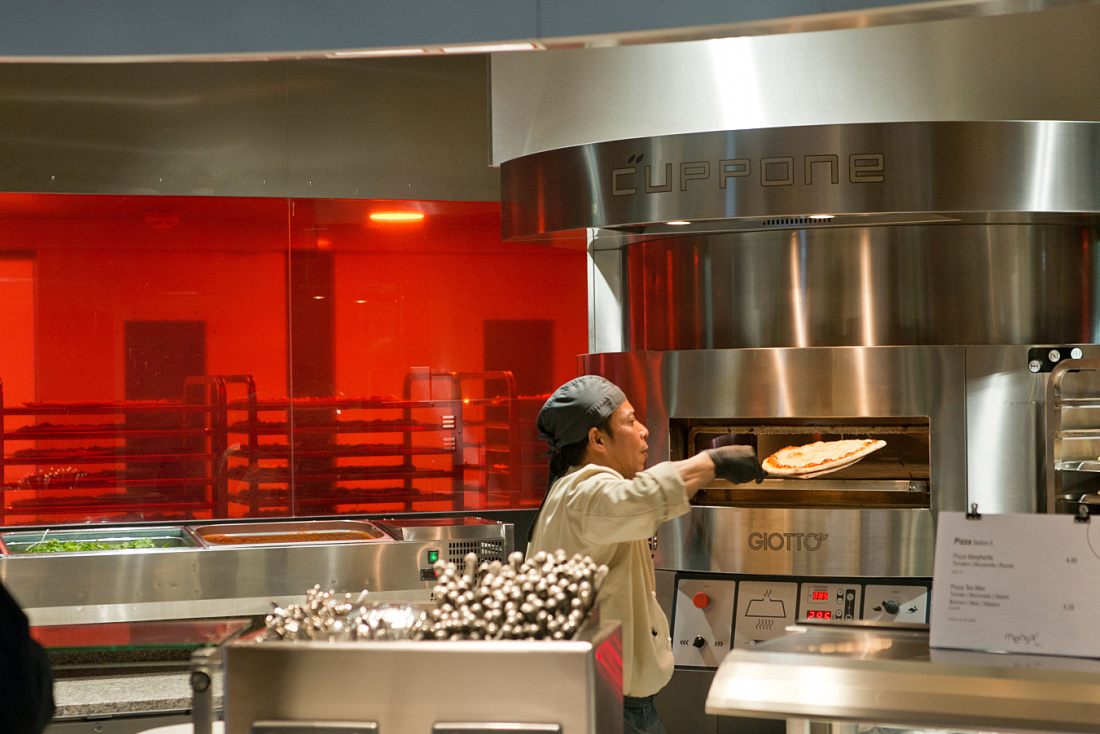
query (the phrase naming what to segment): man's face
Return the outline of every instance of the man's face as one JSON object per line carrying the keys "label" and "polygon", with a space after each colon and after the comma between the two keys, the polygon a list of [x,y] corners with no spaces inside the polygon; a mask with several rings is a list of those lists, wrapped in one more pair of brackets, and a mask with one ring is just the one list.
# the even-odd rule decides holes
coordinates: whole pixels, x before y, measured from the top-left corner
{"label": "man's face", "polygon": [[618,471],[627,479],[633,478],[636,473],[644,469],[648,454],[648,445],[646,441],[649,432],[645,426],[636,419],[634,408],[628,400],[618,407],[610,417],[611,434],[599,432],[605,449],[604,458],[608,466]]}

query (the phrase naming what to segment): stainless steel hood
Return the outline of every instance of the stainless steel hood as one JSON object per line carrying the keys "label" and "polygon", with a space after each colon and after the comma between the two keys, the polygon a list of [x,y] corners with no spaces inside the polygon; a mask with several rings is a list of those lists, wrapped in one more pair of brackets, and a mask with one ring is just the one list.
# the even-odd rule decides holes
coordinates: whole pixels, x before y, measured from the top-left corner
{"label": "stainless steel hood", "polygon": [[1100,172],[1095,163],[1100,144],[1100,123],[1045,121],[989,121],[834,125],[692,133],[596,143],[532,154],[502,165],[504,236],[511,239],[535,239],[564,230],[607,228],[633,236],[622,241],[700,233],[930,223],[1037,223],[1086,224],[1100,212]]}
{"label": "stainless steel hood", "polygon": [[947,344],[1096,343],[1097,243],[1100,219],[1100,123],[1052,121],[874,123],[692,133],[594,143],[524,156],[502,165],[504,236],[516,240],[548,241],[563,231],[590,230],[590,351],[599,352],[729,348]]}

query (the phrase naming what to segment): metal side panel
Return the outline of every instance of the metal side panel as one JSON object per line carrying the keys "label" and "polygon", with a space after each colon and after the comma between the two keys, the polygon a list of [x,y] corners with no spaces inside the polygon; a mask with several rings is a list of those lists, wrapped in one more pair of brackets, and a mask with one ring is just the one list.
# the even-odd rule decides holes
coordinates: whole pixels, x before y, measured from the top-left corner
{"label": "metal side panel", "polygon": [[734,574],[788,575],[858,577],[931,577],[933,572],[934,527],[931,509],[824,509],[697,507],[687,514],[660,526],[654,564],[659,569]]}
{"label": "metal side panel", "polygon": [[[1046,510],[1046,389],[1050,372],[1031,373],[1028,368],[1030,345],[1016,346],[966,346],[966,415],[969,452],[967,458],[967,506],[975,502],[981,512],[1004,513],[1028,513]],[[1080,349],[1084,358],[1100,358],[1100,347],[1093,345],[1072,345]],[[1040,350],[1048,354],[1053,350],[1058,352],[1062,361],[1069,357],[1068,345],[1050,345]]]}
{"label": "metal side panel", "polygon": [[379,602],[398,593],[403,600],[417,594],[428,600],[431,582],[419,580],[426,547],[440,548],[439,543],[371,542],[358,544],[271,547],[267,548],[179,549],[75,554],[53,557],[0,557],[0,578],[27,613],[32,624],[58,624],[264,613],[270,610],[271,600],[297,599],[315,584],[342,592],[371,591]]}
{"label": "metal side panel", "polygon": [[563,734],[614,734],[621,731],[621,669],[612,664],[621,656],[621,631],[617,622],[594,625],[583,639],[571,642],[505,641],[322,643],[232,643],[226,647],[225,709],[227,734],[247,734],[256,720],[307,722],[316,721],[359,721],[376,723],[382,732],[428,733],[436,723],[559,725]]}

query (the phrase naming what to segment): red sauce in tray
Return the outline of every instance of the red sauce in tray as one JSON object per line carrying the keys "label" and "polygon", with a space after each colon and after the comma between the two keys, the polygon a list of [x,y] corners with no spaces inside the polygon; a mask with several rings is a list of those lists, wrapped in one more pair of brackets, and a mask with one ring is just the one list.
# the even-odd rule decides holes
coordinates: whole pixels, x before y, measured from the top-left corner
{"label": "red sauce in tray", "polygon": [[372,540],[382,536],[362,531],[301,531],[299,532],[246,535],[216,534],[203,535],[203,539],[207,542],[213,544],[241,544],[282,543],[316,541]]}

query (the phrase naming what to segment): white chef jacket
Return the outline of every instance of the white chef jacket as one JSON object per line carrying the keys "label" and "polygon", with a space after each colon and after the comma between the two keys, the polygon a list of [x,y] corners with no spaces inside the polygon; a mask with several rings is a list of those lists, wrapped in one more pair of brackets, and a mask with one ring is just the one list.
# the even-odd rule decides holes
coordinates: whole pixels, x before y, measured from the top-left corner
{"label": "white chef jacket", "polygon": [[539,551],[554,552],[561,548],[570,556],[577,553],[591,557],[598,564],[606,564],[610,569],[597,597],[601,619],[621,621],[623,646],[623,694],[642,698],[656,693],[670,680],[674,666],[668,620],[656,601],[654,569],[648,541],[660,524],[689,511],[687,490],[677,470],[666,461],[641,472],[629,481],[612,468],[593,464],[572,468],[550,488],[528,550],[529,557]]}

